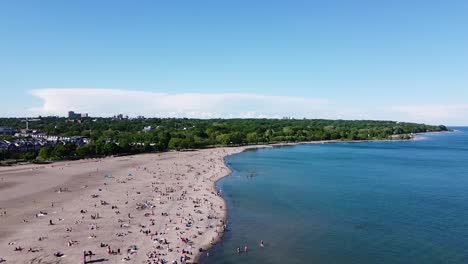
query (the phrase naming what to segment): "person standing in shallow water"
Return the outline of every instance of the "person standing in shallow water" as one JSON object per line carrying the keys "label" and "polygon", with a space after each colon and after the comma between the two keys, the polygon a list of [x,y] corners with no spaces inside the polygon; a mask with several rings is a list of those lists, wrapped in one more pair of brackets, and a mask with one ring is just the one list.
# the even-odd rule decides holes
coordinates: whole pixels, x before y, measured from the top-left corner
{"label": "person standing in shallow water", "polygon": [[247,255],[248,251],[248,247],[246,244],[244,247],[244,251]]}
{"label": "person standing in shallow water", "polygon": [[240,255],[241,253],[240,247],[237,247],[237,254]]}
{"label": "person standing in shallow water", "polygon": [[262,239],[260,242],[260,246],[263,247],[264,247],[264,241]]}

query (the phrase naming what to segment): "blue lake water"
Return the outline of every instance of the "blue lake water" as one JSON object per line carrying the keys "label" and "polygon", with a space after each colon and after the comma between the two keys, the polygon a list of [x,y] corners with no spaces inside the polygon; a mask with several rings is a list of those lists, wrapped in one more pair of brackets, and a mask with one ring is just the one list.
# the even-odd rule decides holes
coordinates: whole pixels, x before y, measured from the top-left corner
{"label": "blue lake water", "polygon": [[[233,174],[219,181],[218,186],[227,201],[229,210],[228,217],[230,231],[225,234],[223,241],[210,251],[210,256],[202,259],[203,264],[227,263],[368,263],[468,263],[468,128],[455,128],[462,131],[454,133],[425,135],[423,140],[399,142],[377,142],[306,145],[249,151],[226,158],[227,163],[233,170]],[[238,255],[235,248],[248,245],[250,253]],[[259,246],[259,240],[265,240],[265,248]]]}

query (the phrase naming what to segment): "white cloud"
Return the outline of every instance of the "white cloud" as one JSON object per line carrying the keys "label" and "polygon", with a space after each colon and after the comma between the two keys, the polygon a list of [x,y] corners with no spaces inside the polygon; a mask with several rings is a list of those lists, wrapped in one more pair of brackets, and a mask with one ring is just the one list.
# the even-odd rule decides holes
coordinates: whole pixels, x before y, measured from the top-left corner
{"label": "white cloud", "polygon": [[56,88],[52,89],[40,89],[31,91],[32,95],[40,99],[42,103],[40,107],[28,109],[31,115],[57,115],[64,116],[70,110],[78,112],[88,113],[92,116],[112,116],[119,113],[131,116],[143,115],[149,117],[229,118],[280,118],[286,116],[298,118],[355,119],[393,120],[433,124],[465,124],[468,117],[468,105],[464,104],[442,105],[402,105],[398,106],[378,105],[367,106],[351,101],[340,104],[323,99],[286,96],[272,96],[255,94],[235,93],[214,93],[210,94],[192,93],[180,93],[176,94],[129,90],[77,88]]}
{"label": "white cloud", "polygon": [[461,124],[463,119],[465,123],[468,118],[468,105],[464,104],[457,104],[445,105],[435,104],[433,105],[414,105],[396,106],[391,108],[390,111],[398,114],[405,120],[415,122],[423,122],[435,124]]}
{"label": "white cloud", "polygon": [[163,117],[224,118],[246,117],[255,118],[267,117],[266,118],[289,116],[300,118],[305,117],[323,117],[323,111],[329,104],[328,100],[285,96],[272,96],[253,94],[231,93],[208,94],[190,93],[173,94],[141,91],[109,89],[59,88],[55,89],[40,89],[31,91],[32,95],[42,100],[42,106],[29,109],[32,114],[41,115],[64,115],[70,110],[87,113],[97,116],[111,116],[118,113],[127,114],[131,116],[143,115],[150,117]]}

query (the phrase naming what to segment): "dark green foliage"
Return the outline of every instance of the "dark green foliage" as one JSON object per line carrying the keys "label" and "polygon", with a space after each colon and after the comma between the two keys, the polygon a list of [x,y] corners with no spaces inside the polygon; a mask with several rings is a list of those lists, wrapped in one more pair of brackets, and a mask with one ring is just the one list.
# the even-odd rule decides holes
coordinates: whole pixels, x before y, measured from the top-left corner
{"label": "dark green foliage", "polygon": [[4,150],[0,151],[0,161],[9,160],[13,161],[14,164],[14,162],[23,161],[31,161],[35,160],[38,154],[39,153],[31,151],[29,152],[22,152],[20,153],[16,152],[2,151]]}
{"label": "dark green foliage", "polygon": [[76,156],[79,158],[91,157],[96,155],[96,145],[94,144],[88,144],[77,148],[76,152]]}
{"label": "dark green foliage", "polygon": [[[320,140],[372,140],[409,138],[409,134],[414,133],[433,131],[447,131],[445,126],[431,126],[422,124],[362,120],[353,121],[341,120],[314,120],[304,119],[300,120],[256,119],[213,119],[209,120],[160,118],[119,120],[109,118],[83,119],[81,123],[68,123],[65,118],[51,117],[46,117],[37,122],[30,123],[30,128],[39,130],[50,135],[69,136],[85,136],[91,138],[91,143],[80,147],[70,144],[44,148],[38,153],[41,160],[80,158],[121,154],[133,154],[146,152],[200,148],[220,146],[232,146],[250,144],[263,144],[283,142],[315,141]],[[24,125],[19,118],[0,118],[0,126],[7,126],[21,129]],[[7,152],[0,152],[0,160],[11,158],[12,154]],[[152,130],[148,132],[141,132],[145,126],[152,126]],[[398,138],[394,135],[406,135]]]}
{"label": "dark green foliage", "polygon": [[54,157],[56,159],[66,159],[71,158],[75,156],[76,146],[73,144],[57,144],[52,152],[52,157]]}
{"label": "dark green foliage", "polygon": [[50,146],[48,146],[41,148],[41,150],[39,151],[38,158],[40,158],[42,160],[50,160],[52,157],[53,151],[54,153],[54,148]]}

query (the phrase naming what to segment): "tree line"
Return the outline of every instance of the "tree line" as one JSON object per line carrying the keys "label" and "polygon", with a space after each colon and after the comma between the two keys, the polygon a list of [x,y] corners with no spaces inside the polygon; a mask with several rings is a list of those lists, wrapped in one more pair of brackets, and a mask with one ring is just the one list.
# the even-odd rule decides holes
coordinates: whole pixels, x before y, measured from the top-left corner
{"label": "tree line", "polygon": [[[59,144],[54,147],[44,147],[37,153],[26,153],[16,154],[5,152],[0,152],[0,159],[14,158],[14,155],[23,155],[26,159],[55,160],[94,157],[123,154],[133,154],[160,151],[191,149],[225,146],[235,146],[251,144],[267,144],[285,142],[294,142],[328,140],[341,140],[345,141],[362,140],[407,139],[411,133],[447,131],[447,127],[441,125],[435,126],[423,124],[388,121],[358,120],[289,119],[197,119],[175,118],[144,118],[119,120],[111,118],[85,118],[79,122],[68,122],[67,118],[51,117],[44,117],[39,121],[29,124],[30,129],[36,129],[49,135],[66,136],[82,136],[90,138],[90,143],[79,147],[72,144]],[[0,118],[0,126],[7,126],[19,129],[24,126],[20,118]]]}

